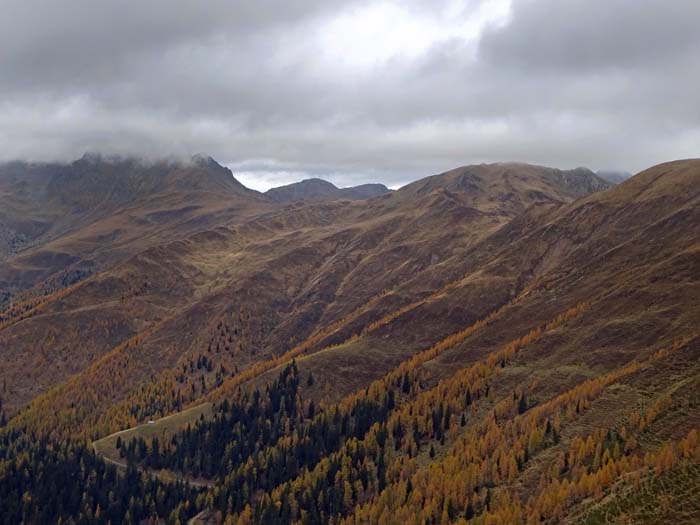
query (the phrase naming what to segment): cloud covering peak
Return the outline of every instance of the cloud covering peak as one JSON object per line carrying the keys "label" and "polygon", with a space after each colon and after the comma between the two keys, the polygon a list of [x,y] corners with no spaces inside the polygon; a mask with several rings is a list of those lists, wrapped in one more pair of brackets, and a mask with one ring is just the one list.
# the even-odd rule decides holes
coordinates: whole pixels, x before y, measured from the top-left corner
{"label": "cloud covering peak", "polygon": [[0,25],[0,159],[69,160],[89,151],[149,156],[188,155],[204,151],[229,166],[249,184],[262,188],[316,175],[342,186],[377,180],[393,186],[416,177],[467,163],[518,160],[563,167],[586,165],[596,168],[637,170],[667,159],[696,156],[700,137],[700,104],[696,101],[700,75],[700,33],[696,29],[700,6],[696,0],[569,0],[364,1],[360,0],[225,2],[81,0],[5,0]]}

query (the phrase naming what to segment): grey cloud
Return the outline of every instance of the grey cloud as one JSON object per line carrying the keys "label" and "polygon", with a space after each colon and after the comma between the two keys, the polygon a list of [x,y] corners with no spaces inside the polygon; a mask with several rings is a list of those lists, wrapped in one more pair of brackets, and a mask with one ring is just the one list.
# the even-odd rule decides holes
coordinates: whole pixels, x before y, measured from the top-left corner
{"label": "grey cloud", "polygon": [[[267,185],[305,174],[325,177],[342,186],[377,180],[392,185],[462,164],[485,161],[518,160],[564,167],[579,166],[635,170],[672,158],[693,156],[700,137],[700,105],[696,96],[700,77],[700,42],[692,24],[700,18],[700,4],[694,1],[574,0],[515,0],[508,23],[485,30],[477,44],[457,30],[436,39],[426,52],[410,57],[400,54],[357,68],[329,56],[318,38],[335,16],[373,5],[370,1],[250,2],[180,2],[161,0],[148,3],[76,0],[64,2],[7,0],[0,21],[0,159],[68,160],[88,150],[156,156],[205,152]],[[452,2],[415,1],[398,3],[427,24],[451,24],[451,17],[468,16],[480,3],[470,0],[455,9]]]}
{"label": "grey cloud", "polygon": [[[140,3],[134,0],[94,2],[90,0],[69,0],[62,2],[47,0],[4,0],[2,7],[3,15],[0,19],[0,62],[7,73],[3,79],[3,85],[15,85],[25,90],[65,88],[79,91],[84,87],[99,86],[101,82],[128,82],[130,73],[146,64],[168,58],[171,53],[187,48],[216,47],[225,39],[226,43],[243,42],[251,36],[291,25],[347,4],[347,1],[321,0],[278,2],[267,0],[248,2],[217,0],[201,2],[158,0]],[[186,72],[187,63],[179,63],[179,67]]]}
{"label": "grey cloud", "polygon": [[514,4],[512,23],[505,28],[487,31],[481,41],[480,52],[487,60],[503,65],[519,65],[525,68],[573,69],[577,71],[584,69],[645,67],[658,60],[674,60],[680,55],[697,52],[700,36],[696,24],[700,17],[700,3],[694,0],[641,1],[629,0],[523,0]]}

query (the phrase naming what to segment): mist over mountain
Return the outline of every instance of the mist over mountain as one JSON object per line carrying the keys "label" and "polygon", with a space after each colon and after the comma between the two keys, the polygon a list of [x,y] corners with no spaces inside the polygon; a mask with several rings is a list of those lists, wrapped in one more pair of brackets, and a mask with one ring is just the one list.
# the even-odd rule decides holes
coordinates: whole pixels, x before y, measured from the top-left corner
{"label": "mist over mountain", "polygon": [[625,171],[607,170],[599,170],[597,173],[598,176],[605,180],[614,184],[619,184],[630,178],[633,174],[629,172]]}
{"label": "mist over mountain", "polygon": [[698,525],[700,521],[700,105],[700,3],[696,0],[369,0],[250,2],[159,0],[137,3],[108,0],[3,0],[0,29],[0,525]]}

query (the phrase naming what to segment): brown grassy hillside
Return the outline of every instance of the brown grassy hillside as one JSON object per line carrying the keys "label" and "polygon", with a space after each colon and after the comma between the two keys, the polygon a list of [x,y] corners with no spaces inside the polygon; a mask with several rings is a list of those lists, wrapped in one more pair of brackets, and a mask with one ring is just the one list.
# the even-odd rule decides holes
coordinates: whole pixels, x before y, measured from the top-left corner
{"label": "brown grassy hillside", "polygon": [[[656,523],[671,517],[689,525],[698,513],[687,498],[696,489],[700,408],[695,395],[700,379],[700,160],[687,160],[657,165],[612,188],[585,169],[562,171],[520,164],[471,165],[415,182],[399,190],[368,200],[275,204],[228,181],[214,164],[176,170],[147,198],[135,200],[91,223],[82,214],[71,231],[9,256],[8,280],[23,273],[33,249],[52,250],[56,242],[81,261],[89,256],[102,262],[87,276],[42,296],[36,291],[51,278],[38,273],[18,303],[4,311],[0,332],[2,398],[16,416],[10,424],[59,437],[99,438],[164,415],[178,413],[172,435],[190,421],[183,409],[204,402],[240,399],[241,393],[271,384],[294,359],[301,378],[300,399],[313,400],[323,414],[352,414],[354,403],[383,398],[400,389],[390,413],[361,436],[341,442],[334,452],[297,477],[279,482],[230,513],[229,523],[258,523],[279,499],[294,500],[291,512],[310,512],[308,495],[321,489],[333,462],[345,465],[336,484],[344,488],[343,504],[322,519],[323,523],[592,523]],[[159,202],[183,203],[194,194],[205,203],[184,221],[178,213],[164,213],[157,229],[146,227],[121,249],[108,242],[95,251],[67,249],[89,232],[123,216],[143,218]],[[352,463],[358,449],[383,460],[383,486],[357,486],[366,469],[378,476],[378,466]],[[213,479],[211,510],[226,507],[226,494],[235,493],[232,479]],[[244,467],[258,471],[287,446],[282,441],[263,450]],[[190,179],[199,170],[214,176],[214,191],[204,190]],[[395,429],[403,425],[414,433],[411,439],[398,439]],[[647,496],[640,511],[634,490],[641,487]],[[300,425],[312,424],[314,415],[299,415]],[[70,264],[53,258],[46,267]],[[99,447],[115,447],[113,435]]]}
{"label": "brown grassy hillside", "polygon": [[[184,221],[178,214],[160,214],[164,222],[150,235],[151,222],[139,229],[123,228],[135,241],[112,239],[98,245],[89,256],[97,260],[102,250],[109,252],[99,270],[69,290],[32,300],[17,312],[9,312],[0,339],[8,357],[3,379],[7,382],[6,405],[16,406],[92,365],[85,382],[111,373],[112,362],[125,362],[127,382],[120,380],[105,402],[109,404],[151,381],[153,375],[174,370],[206,353],[216,369],[224,366],[226,373],[209,373],[210,386],[203,387],[198,373],[182,382],[181,391],[188,387],[187,399],[197,398],[235,372],[279,355],[314,336],[316,340],[307,352],[340,342],[409,302],[428,296],[460,276],[471,247],[529,208],[540,209],[568,202],[580,194],[605,185],[587,172],[566,172],[522,165],[484,165],[453,170],[369,201],[272,206],[256,195],[243,193],[237,185],[222,183],[223,171],[208,164],[156,173],[144,194],[126,209],[42,245],[41,251],[50,251],[56,242],[70,252],[73,241],[85,247],[84,236],[123,216],[152,216],[153,203],[181,199],[180,187],[208,185],[200,198],[208,203],[191,212],[199,218]],[[31,249],[10,260],[12,266],[24,265]],[[132,191],[134,177],[127,177],[120,195]],[[76,175],[79,184],[87,177],[83,166]],[[86,258],[79,249],[74,257]]]}

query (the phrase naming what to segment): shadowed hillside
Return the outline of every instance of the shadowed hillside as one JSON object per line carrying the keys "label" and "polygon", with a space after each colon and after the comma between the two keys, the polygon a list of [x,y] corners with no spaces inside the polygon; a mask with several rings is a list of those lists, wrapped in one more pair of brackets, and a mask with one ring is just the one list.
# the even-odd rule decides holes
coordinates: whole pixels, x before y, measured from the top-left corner
{"label": "shadowed hillside", "polygon": [[[129,205],[127,217],[164,217],[144,224],[136,241],[126,246],[123,263],[116,258],[117,238],[94,246],[94,250],[108,249],[113,265],[74,285],[5,313],[7,326],[0,335],[8,354],[6,403],[11,406],[16,391],[22,401],[92,364],[112,350],[130,354],[128,376],[133,380],[115,385],[122,396],[157,373],[180,366],[179,362],[199,355],[217,342],[222,353],[213,366],[223,365],[231,373],[284,352],[325,327],[351,315],[344,330],[378,319],[398,298],[398,290],[408,282],[414,283],[406,297],[417,299],[458,276],[471,247],[530,207],[559,205],[592,188],[590,174],[516,165],[474,166],[430,178],[366,203],[336,202],[271,208],[259,195],[241,188],[227,171],[210,161],[203,167],[145,168],[148,188],[171,187],[172,191],[149,189]],[[208,204],[183,215],[150,211],[155,203],[184,199],[190,204],[198,197]],[[77,236],[84,246],[84,237],[113,216],[55,240],[62,245]],[[238,332],[218,343],[215,329],[221,322]],[[124,194],[130,190],[129,176],[133,161],[126,161],[123,184],[114,183]],[[29,255],[22,253],[7,266],[22,271]],[[101,173],[108,170],[100,159],[84,159],[77,163],[94,162]],[[221,191],[191,193],[190,188],[206,185]],[[191,398],[210,390],[198,380]],[[161,240],[173,227],[177,233],[165,241]],[[55,243],[47,243],[40,249],[43,254]],[[27,385],[14,387],[14,377]],[[125,343],[137,336],[138,346]],[[75,326],[76,330],[63,331],[65,325]],[[122,164],[106,165],[116,171]],[[332,338],[319,344],[340,342]],[[79,169],[76,178],[87,178]],[[148,235],[155,222],[156,233]]]}
{"label": "shadowed hillside", "polygon": [[[80,280],[41,295],[31,294],[4,311],[0,333],[4,401],[13,431],[30,431],[53,440],[97,440],[93,448],[116,466],[130,465],[166,484],[175,479],[195,481],[208,494],[187,508],[195,523],[574,523],[623,523],[634,507],[635,487],[660,501],[673,501],[678,512],[648,507],[634,515],[645,523],[671,516],[690,525],[698,513],[687,497],[697,485],[696,467],[700,458],[700,406],[694,396],[700,381],[700,237],[700,161],[690,160],[657,165],[614,187],[584,168],[567,171],[513,163],[461,167],[367,200],[313,198],[279,203],[242,187],[213,161],[180,167],[123,202],[133,183],[109,192],[111,202],[134,218],[153,212],[156,203],[200,199],[204,204],[188,219],[166,217],[158,228],[113,253]],[[89,205],[61,197],[77,216],[74,229],[42,246],[62,243],[122,214],[121,210],[90,223],[84,214]],[[25,247],[7,258],[16,271],[25,267]],[[47,283],[38,274],[33,290]],[[3,187],[16,192],[14,179]]]}
{"label": "shadowed hillside", "polygon": [[196,157],[189,161],[147,161],[131,158],[106,158],[96,155],[87,155],[71,164],[28,164],[18,162],[0,165],[0,258],[3,262],[0,272],[0,288],[17,293],[36,287],[35,295],[63,287],[89,274],[112,266],[126,257],[162,242],[214,227],[255,207],[257,213],[266,201],[262,195],[242,186],[228,170],[209,158]]}

